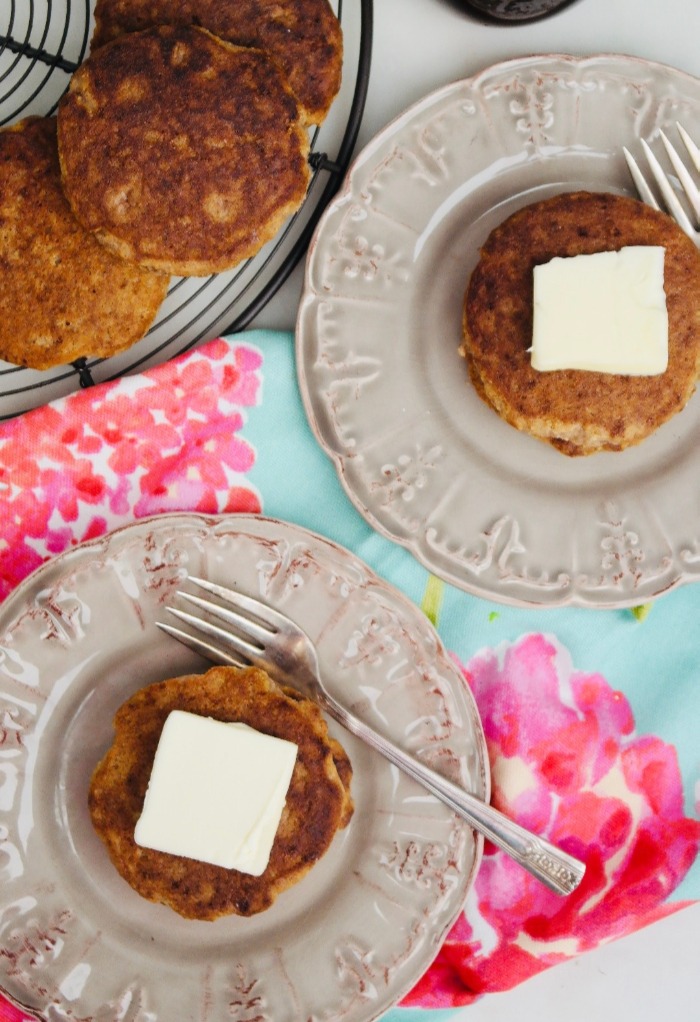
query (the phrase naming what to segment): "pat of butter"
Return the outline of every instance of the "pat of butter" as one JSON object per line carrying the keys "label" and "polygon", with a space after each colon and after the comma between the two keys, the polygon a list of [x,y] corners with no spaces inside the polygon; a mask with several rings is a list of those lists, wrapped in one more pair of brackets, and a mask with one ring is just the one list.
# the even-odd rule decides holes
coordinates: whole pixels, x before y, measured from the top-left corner
{"label": "pat of butter", "polygon": [[630,246],[617,250],[566,258],[558,257],[534,268],[534,310],[531,366],[538,371],[573,369],[628,375],[655,375],[665,372],[668,362],[668,319],[664,286],[664,248],[659,246]]}
{"label": "pat of butter", "polygon": [[138,845],[259,876],[266,869],[299,749],[294,743],[261,733],[241,723],[228,723],[177,710],[171,712],[165,722],[157,748],[142,812],[135,829],[135,840]]}

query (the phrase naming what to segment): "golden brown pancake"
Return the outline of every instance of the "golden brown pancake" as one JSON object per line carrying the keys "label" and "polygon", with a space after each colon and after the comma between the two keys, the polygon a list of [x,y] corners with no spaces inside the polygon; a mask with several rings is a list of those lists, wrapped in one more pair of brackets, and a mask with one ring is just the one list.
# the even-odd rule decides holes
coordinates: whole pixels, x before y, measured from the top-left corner
{"label": "golden brown pancake", "polygon": [[342,34],[340,25],[327,0],[97,0],[95,8],[95,29],[91,44],[93,50],[125,33],[137,32],[155,25],[199,26],[232,43],[263,49],[281,65],[299,102],[304,123],[315,124],[322,122],[340,86],[342,67]]}
{"label": "golden brown pancake", "polygon": [[[694,392],[700,368],[700,251],[670,217],[636,200],[615,194],[579,192],[563,194],[529,205],[512,215],[489,235],[467,287],[464,301],[462,354],[466,356],[472,381],[480,395],[511,425],[550,443],[569,456],[584,455],[604,450],[619,451],[644,439],[684,407]],[[571,256],[618,249],[630,245],[659,245],[665,248],[664,283],[669,321],[669,358],[667,371],[656,376],[628,376],[575,370],[538,372],[530,365],[533,313],[533,267],[557,256]]]}
{"label": "golden brown pancake", "polygon": [[[291,690],[280,687],[262,670],[214,667],[202,675],[189,675],[160,682],[140,690],[116,711],[114,742],[94,772],[89,791],[89,809],[94,826],[120,875],[145,899],[168,905],[183,917],[210,920],[226,914],[251,915],[267,909],[281,892],[300,880],[326,852],[337,830],[346,826],[354,811],[349,789],[352,773],[350,761],[339,743],[328,735],[326,724],[316,704]],[[177,709],[226,721],[240,721],[264,733],[297,743],[298,753],[284,809],[266,870],[259,877],[135,845],[134,828],[140,815],[161,730],[170,711]]]}
{"label": "golden brown pancake", "polygon": [[74,218],[61,187],[54,118],[28,118],[0,132],[0,357],[15,364],[41,370],[88,356],[108,357],[129,347],[147,332],[167,291],[169,278],[126,262],[104,249]]}
{"label": "golden brown pancake", "polygon": [[160,27],[121,37],[94,52],[75,73],[58,109],[59,151],[64,189],[75,215],[97,238],[118,254],[143,265],[180,276],[204,275],[225,270],[254,255],[304,199],[309,178],[307,133],[300,125],[296,101],[281,71],[261,51],[227,44],[202,29]]}

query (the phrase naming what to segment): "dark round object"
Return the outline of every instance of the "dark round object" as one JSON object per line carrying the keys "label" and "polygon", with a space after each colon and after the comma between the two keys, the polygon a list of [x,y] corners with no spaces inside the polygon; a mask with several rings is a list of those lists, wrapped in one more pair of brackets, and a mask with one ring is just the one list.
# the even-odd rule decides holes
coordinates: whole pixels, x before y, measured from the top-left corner
{"label": "dark round object", "polygon": [[545,17],[571,4],[575,0],[464,0],[467,6],[485,15],[490,19],[499,21],[518,22],[528,21]]}

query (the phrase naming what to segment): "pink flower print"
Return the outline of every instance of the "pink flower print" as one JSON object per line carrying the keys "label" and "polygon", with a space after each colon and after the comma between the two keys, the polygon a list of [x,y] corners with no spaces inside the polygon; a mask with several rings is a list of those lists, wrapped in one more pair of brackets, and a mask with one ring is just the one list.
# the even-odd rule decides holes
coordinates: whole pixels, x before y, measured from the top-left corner
{"label": "pink flower print", "polygon": [[[232,495],[229,491],[229,469],[233,473],[245,473],[253,464],[253,453],[248,444],[235,434],[241,425],[240,417],[216,416],[204,422],[187,423],[184,429],[181,446],[173,457],[160,459],[141,479],[141,497],[133,508],[138,517],[166,510],[184,507],[204,513],[216,512],[220,506],[219,494],[226,493],[225,505],[231,502]],[[258,501],[247,500],[250,509],[259,510]]]}
{"label": "pink flower print", "polygon": [[261,510],[258,496],[245,480],[254,460],[254,452],[243,436],[243,410],[259,401],[262,354],[252,347],[219,339],[137,376],[100,385],[0,425],[0,599],[49,556],[137,517],[170,510],[190,510],[212,513]]}
{"label": "pink flower print", "polygon": [[429,1007],[443,1007],[469,1003],[485,991],[504,990],[562,960],[637,929],[682,907],[666,901],[688,871],[700,848],[700,822],[685,817],[682,781],[674,748],[655,736],[635,736],[632,709],[623,695],[611,689],[604,677],[573,670],[568,654],[553,638],[530,634],[502,650],[481,652],[463,669],[481,712],[492,771],[493,804],[586,862],[586,876],[575,893],[564,899],[550,892],[505,855],[488,845],[464,913],[453,927],[436,961],[403,1003]]}
{"label": "pink flower print", "polygon": [[3,999],[0,994],[0,1022],[35,1022],[32,1018]]}

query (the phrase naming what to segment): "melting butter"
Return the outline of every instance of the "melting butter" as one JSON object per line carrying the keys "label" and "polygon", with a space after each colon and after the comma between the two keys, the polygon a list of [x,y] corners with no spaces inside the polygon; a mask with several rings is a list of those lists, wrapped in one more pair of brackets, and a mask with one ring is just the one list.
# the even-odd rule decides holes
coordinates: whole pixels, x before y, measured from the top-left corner
{"label": "melting butter", "polygon": [[664,285],[664,248],[659,246],[627,246],[620,250],[570,257],[557,257],[533,268],[534,308],[531,366],[538,371],[573,369],[627,375],[655,375],[665,372],[668,362],[668,318]]}
{"label": "melting butter", "polygon": [[259,876],[265,870],[282,814],[298,751],[297,744],[261,733],[241,723],[227,723],[183,711],[171,711],[165,722],[157,748],[142,812],[135,829],[135,840],[138,845]]}

